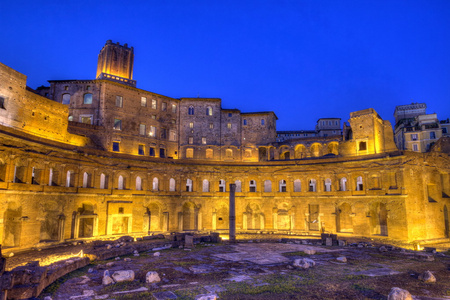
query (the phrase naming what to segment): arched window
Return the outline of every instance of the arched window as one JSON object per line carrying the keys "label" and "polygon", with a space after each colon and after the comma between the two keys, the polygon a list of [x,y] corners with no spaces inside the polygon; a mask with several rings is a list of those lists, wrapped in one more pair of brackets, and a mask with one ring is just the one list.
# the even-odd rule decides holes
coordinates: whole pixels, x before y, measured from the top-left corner
{"label": "arched window", "polygon": [[331,190],[331,179],[327,178],[326,180],[325,178],[324,185],[324,189],[326,192],[330,192]]}
{"label": "arched window", "polygon": [[209,186],[209,181],[206,179],[204,179],[202,185],[202,191],[204,192],[208,192],[210,191]]}
{"label": "arched window", "polygon": [[152,183],[152,190],[154,191],[158,191],[159,189],[159,181],[157,177],[154,177]]}
{"label": "arched window", "polygon": [[236,188],[235,192],[242,192],[241,183],[241,181],[240,180],[236,180],[235,183],[236,184]]}
{"label": "arched window", "polygon": [[340,179],[340,191],[346,191],[347,189],[347,179],[344,177]]}
{"label": "arched window", "polygon": [[296,179],[295,181],[294,179],[294,192],[301,192],[301,183],[300,179]]}
{"label": "arched window", "polygon": [[256,192],[256,181],[254,180],[250,180],[249,185],[249,192]]}
{"label": "arched window", "polygon": [[233,157],[233,150],[231,149],[226,149],[226,157],[229,158]]}
{"label": "arched window", "polygon": [[270,180],[265,180],[264,183],[264,192],[272,192],[272,184]]}
{"label": "arched window", "polygon": [[193,181],[191,179],[187,179],[186,184],[186,191],[188,192],[192,192],[193,190]]}
{"label": "arched window", "polygon": [[70,98],[71,98],[70,94],[66,94],[68,93],[62,95],[62,104],[70,104]]}
{"label": "arched window", "polygon": [[309,191],[312,192],[316,192],[316,180],[314,179],[310,179],[309,184]]}
{"label": "arched window", "polygon": [[174,178],[170,178],[169,183],[169,191],[172,191],[170,192],[176,191],[176,182]]}
{"label": "arched window", "polygon": [[124,179],[122,175],[121,174],[118,178],[118,188],[119,190],[123,190],[124,188]]}
{"label": "arched window", "polygon": [[188,109],[188,114],[190,115],[194,115],[194,107],[192,106],[191,105]]}
{"label": "arched window", "polygon": [[67,171],[66,178],[66,187],[71,187],[72,183],[72,171]]}
{"label": "arched window", "polygon": [[85,188],[90,188],[91,186],[91,175],[89,173],[85,172],[83,174],[83,183],[82,187]]}
{"label": "arched window", "polygon": [[50,168],[49,171],[49,180],[48,185],[51,186],[52,186],[53,180],[53,168]]}
{"label": "arched window", "polygon": [[142,180],[140,176],[137,176],[136,179],[136,190],[142,190]]}
{"label": "arched window", "polygon": [[83,104],[92,104],[92,95],[91,93],[87,93],[83,95],[85,96],[84,97]]}
{"label": "arched window", "polygon": [[219,192],[226,192],[226,184],[225,180],[221,179],[220,181],[219,179]]}
{"label": "arched window", "polygon": [[100,176],[100,189],[107,189],[108,187],[108,178],[103,172]]}
{"label": "arched window", "polygon": [[279,183],[279,192],[286,192],[286,181],[284,180],[280,180]]}
{"label": "arched window", "polygon": [[359,176],[358,178],[357,176],[356,183],[356,190],[359,191],[363,191],[363,180],[361,176]]}
{"label": "arched window", "polygon": [[212,108],[208,106],[206,109],[206,115],[208,116],[212,116]]}

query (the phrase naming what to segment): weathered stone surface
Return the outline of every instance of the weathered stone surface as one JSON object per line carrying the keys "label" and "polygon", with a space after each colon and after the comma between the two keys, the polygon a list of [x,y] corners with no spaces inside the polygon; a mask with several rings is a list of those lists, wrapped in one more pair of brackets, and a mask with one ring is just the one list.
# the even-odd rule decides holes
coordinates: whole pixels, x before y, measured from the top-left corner
{"label": "weathered stone surface", "polygon": [[386,247],[385,246],[381,246],[379,249],[380,252],[387,252],[388,251]]}
{"label": "weathered stone surface", "polygon": [[184,247],[189,248],[193,248],[194,246],[193,240],[193,236],[189,235],[187,235],[186,234],[185,239]]}
{"label": "weathered stone surface", "polygon": [[419,280],[423,281],[427,283],[431,283],[436,282],[436,279],[434,275],[429,271],[426,271],[418,276]]}
{"label": "weathered stone surface", "polygon": [[157,300],[164,300],[173,299],[177,299],[177,297],[173,292],[167,291],[163,291],[165,292],[159,292],[153,293],[153,297]]}
{"label": "weathered stone surface", "polygon": [[217,299],[217,295],[213,294],[201,294],[196,296],[195,295],[195,300],[215,300]]}
{"label": "weathered stone surface", "polygon": [[299,259],[295,259],[293,265],[295,267],[303,269],[307,269],[315,266],[315,261],[311,259],[307,258],[301,258]]}
{"label": "weathered stone surface", "polygon": [[346,263],[347,262],[347,258],[342,256],[342,257],[335,258],[337,259],[335,260],[339,262]]}
{"label": "weathered stone surface", "polygon": [[146,283],[149,283],[160,282],[161,280],[158,273],[154,271],[150,271],[146,273]]}
{"label": "weathered stone surface", "polygon": [[157,252],[153,253],[153,256],[158,257],[160,256],[160,252]]}
{"label": "weathered stone surface", "polygon": [[333,245],[333,241],[331,237],[327,237],[326,240],[325,245],[328,246],[332,246]]}
{"label": "weathered stone surface", "polygon": [[111,276],[115,282],[133,281],[135,277],[135,275],[134,271],[130,270],[123,270],[121,271],[115,271]]}
{"label": "weathered stone surface", "polygon": [[396,287],[393,287],[390,292],[388,296],[388,300],[413,300],[412,296],[409,292],[409,291]]}
{"label": "weathered stone surface", "polygon": [[314,255],[316,252],[316,250],[312,249],[305,249],[304,252],[305,253],[309,255]]}

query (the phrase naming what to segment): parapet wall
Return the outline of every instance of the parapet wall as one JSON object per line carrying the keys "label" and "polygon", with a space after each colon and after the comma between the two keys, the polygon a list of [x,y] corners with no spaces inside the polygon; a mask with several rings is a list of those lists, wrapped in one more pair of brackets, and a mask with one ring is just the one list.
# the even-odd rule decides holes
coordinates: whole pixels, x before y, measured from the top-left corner
{"label": "parapet wall", "polygon": [[28,90],[26,86],[26,76],[0,63],[0,97],[3,98],[3,105],[0,109],[0,124],[5,126],[14,128],[40,137],[44,137],[50,139],[79,146],[84,146],[88,144],[89,140],[81,136],[74,135],[67,133],[68,119],[68,107],[36,94]]}

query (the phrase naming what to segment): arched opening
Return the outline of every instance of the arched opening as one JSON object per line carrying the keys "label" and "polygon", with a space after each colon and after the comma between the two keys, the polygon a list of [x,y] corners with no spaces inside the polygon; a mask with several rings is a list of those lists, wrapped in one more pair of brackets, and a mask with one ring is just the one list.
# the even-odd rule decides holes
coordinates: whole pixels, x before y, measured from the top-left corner
{"label": "arched opening", "polygon": [[57,203],[52,201],[48,201],[41,204],[42,205],[42,209],[41,213],[43,214],[40,223],[40,241],[43,242],[58,241],[60,238],[60,226],[62,225],[61,220],[65,218],[60,212]]}
{"label": "arched opening", "polygon": [[123,190],[125,187],[125,180],[123,176],[121,174],[118,178],[118,188],[119,190]]}
{"label": "arched opening", "polygon": [[159,181],[157,177],[154,177],[152,181],[152,191],[159,191]]}
{"label": "arched opening", "polygon": [[321,156],[321,145],[319,144],[313,144],[311,147],[310,152],[311,150],[311,156],[313,157],[317,157]]}
{"label": "arched opening", "polygon": [[259,156],[259,161],[267,161],[268,159],[267,149],[264,147],[260,147],[258,148]]}
{"label": "arched opening", "polygon": [[142,180],[140,176],[137,176],[136,179],[136,184],[135,184],[136,186],[136,190],[142,190]]}
{"label": "arched opening", "polygon": [[280,159],[283,160],[289,160],[290,158],[290,153],[288,149],[283,149],[281,154],[280,155]]}
{"label": "arched opening", "polygon": [[358,178],[357,176],[356,183],[356,191],[362,191],[364,190],[363,181],[362,177],[360,175]]}
{"label": "arched opening", "polygon": [[306,157],[306,149],[304,145],[300,144],[301,145],[297,145],[295,149],[295,158],[297,159],[301,159]]}
{"label": "arched opening", "polygon": [[176,191],[176,182],[174,178],[170,178],[169,183],[169,191],[173,192]]}
{"label": "arched opening", "polygon": [[279,183],[279,192],[286,192],[286,181],[284,180],[280,180]]}
{"label": "arched opening", "polygon": [[265,180],[264,183],[264,192],[272,192],[272,184],[270,180]]}
{"label": "arched opening", "polygon": [[191,179],[187,179],[186,182],[186,192],[192,192],[193,190],[193,183]]}
{"label": "arched opening", "polygon": [[84,172],[83,175],[83,188],[91,188],[92,186],[92,175],[90,173],[86,172]]}
{"label": "arched opening", "polygon": [[226,192],[226,184],[225,180],[221,179],[220,181],[219,179],[219,192]]}
{"label": "arched opening", "polygon": [[243,217],[244,229],[255,230],[259,230],[264,229],[264,216],[261,212],[259,205],[258,205],[254,203],[248,205],[245,212]]}
{"label": "arched opening", "polygon": [[346,191],[347,189],[347,179],[344,177],[340,179],[340,191]]}
{"label": "arched opening", "polygon": [[316,192],[316,180],[314,179],[310,179],[309,182],[309,191],[312,192]]}
{"label": "arched opening", "polygon": [[327,192],[331,192],[331,180],[332,179],[329,178],[325,179],[324,184],[324,191]]}
{"label": "arched opening", "polygon": [[301,192],[301,180],[299,179],[295,179],[294,182],[294,192]]}
{"label": "arched opening", "polygon": [[343,203],[337,207],[336,210],[336,223],[337,231],[339,232],[343,232],[352,233],[353,231],[352,217],[351,206],[347,203]]}
{"label": "arched opening", "polygon": [[249,192],[256,192],[256,181],[254,180],[250,180],[249,185]]}
{"label": "arched opening", "polygon": [[103,173],[100,176],[100,189],[107,189],[108,187],[108,176]]}
{"label": "arched opening", "polygon": [[236,188],[235,192],[242,192],[241,182],[240,180],[236,180],[235,182],[236,186]]}
{"label": "arched opening", "polygon": [[206,179],[204,179],[202,183],[202,191],[205,192],[209,192],[210,190],[209,185],[209,181]]}
{"label": "arched opening", "polygon": [[329,146],[327,148],[328,154],[332,154],[337,155],[339,154],[338,149],[338,143],[334,142],[333,142],[327,145]]}
{"label": "arched opening", "polygon": [[67,170],[66,177],[66,187],[74,187],[75,185],[75,175],[74,171],[70,170],[68,172]]}

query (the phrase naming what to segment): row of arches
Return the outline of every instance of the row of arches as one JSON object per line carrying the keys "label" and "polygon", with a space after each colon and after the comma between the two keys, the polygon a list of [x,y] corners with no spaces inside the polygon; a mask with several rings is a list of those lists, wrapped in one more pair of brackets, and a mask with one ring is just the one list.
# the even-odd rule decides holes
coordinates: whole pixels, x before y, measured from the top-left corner
{"label": "row of arches", "polygon": [[301,159],[313,157],[321,157],[327,155],[339,155],[339,142],[335,141],[330,142],[322,144],[317,142],[310,144],[283,145],[278,148],[271,146],[262,146],[258,148],[259,154],[259,160],[264,161],[280,159],[280,160]]}

